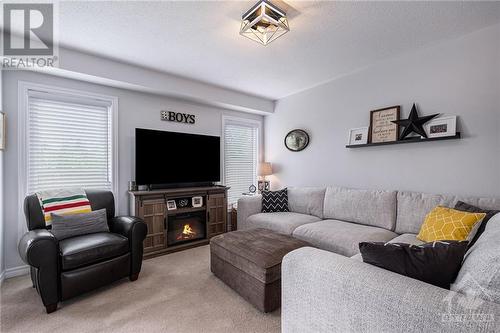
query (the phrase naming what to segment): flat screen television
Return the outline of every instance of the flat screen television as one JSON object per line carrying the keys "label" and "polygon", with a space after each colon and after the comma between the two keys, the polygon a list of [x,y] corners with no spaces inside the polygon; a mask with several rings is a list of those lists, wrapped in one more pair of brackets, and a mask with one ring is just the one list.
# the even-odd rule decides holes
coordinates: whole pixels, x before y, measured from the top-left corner
{"label": "flat screen television", "polygon": [[154,187],[161,187],[207,185],[211,183],[220,181],[220,137],[153,130],[136,128],[135,137],[135,162],[136,184],[141,185],[150,185]]}

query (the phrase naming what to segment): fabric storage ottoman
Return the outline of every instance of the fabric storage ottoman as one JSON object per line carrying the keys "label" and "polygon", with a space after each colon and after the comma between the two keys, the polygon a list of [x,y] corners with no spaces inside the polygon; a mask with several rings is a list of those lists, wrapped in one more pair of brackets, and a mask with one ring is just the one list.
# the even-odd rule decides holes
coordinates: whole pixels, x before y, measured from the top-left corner
{"label": "fabric storage ottoman", "polygon": [[289,252],[301,247],[308,246],[306,242],[262,228],[230,232],[212,238],[210,243],[211,261],[211,271],[220,279],[261,311],[270,312],[280,307],[281,303],[281,260]]}

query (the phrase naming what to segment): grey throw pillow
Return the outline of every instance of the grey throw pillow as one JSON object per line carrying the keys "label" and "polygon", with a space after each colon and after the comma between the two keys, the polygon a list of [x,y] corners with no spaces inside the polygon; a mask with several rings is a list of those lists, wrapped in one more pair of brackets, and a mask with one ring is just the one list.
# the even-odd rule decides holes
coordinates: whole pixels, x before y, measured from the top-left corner
{"label": "grey throw pillow", "polygon": [[59,240],[81,235],[102,232],[109,232],[109,228],[107,222],[106,209],[101,209],[88,213],[65,215],[52,214],[52,229],[50,230],[55,237]]}
{"label": "grey throw pillow", "polygon": [[484,231],[487,224],[490,219],[495,215],[500,212],[496,210],[488,210],[477,207],[461,201],[458,201],[454,208],[461,211],[477,213],[486,213],[486,215],[481,222],[477,223],[469,236],[472,237],[469,244],[469,248],[472,247]]}

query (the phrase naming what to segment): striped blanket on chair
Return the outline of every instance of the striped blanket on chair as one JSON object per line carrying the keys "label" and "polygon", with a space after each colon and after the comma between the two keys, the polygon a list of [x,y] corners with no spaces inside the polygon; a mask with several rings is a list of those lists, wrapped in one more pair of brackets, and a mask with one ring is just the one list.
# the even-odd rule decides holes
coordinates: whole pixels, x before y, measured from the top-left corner
{"label": "striped blanket on chair", "polygon": [[36,194],[39,200],[45,220],[47,226],[51,225],[51,214],[65,215],[91,212],[91,206],[84,190],[80,188],[69,188],[65,189],[55,189],[36,192]]}

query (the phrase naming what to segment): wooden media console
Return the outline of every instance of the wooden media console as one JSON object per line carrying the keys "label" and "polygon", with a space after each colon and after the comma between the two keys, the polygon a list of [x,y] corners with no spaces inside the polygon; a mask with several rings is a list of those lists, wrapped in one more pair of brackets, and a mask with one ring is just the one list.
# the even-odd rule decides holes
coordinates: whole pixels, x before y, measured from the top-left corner
{"label": "wooden media console", "polygon": [[[209,186],[205,187],[176,188],[146,191],[129,191],[130,199],[130,215],[139,217],[144,220],[148,227],[148,232],[144,244],[144,255],[145,259],[169,253],[208,244],[211,237],[227,232],[227,187],[221,186]],[[192,197],[202,197],[202,207],[192,207]],[[176,209],[169,210],[166,203],[172,200],[183,204],[181,208],[178,204]]]}

